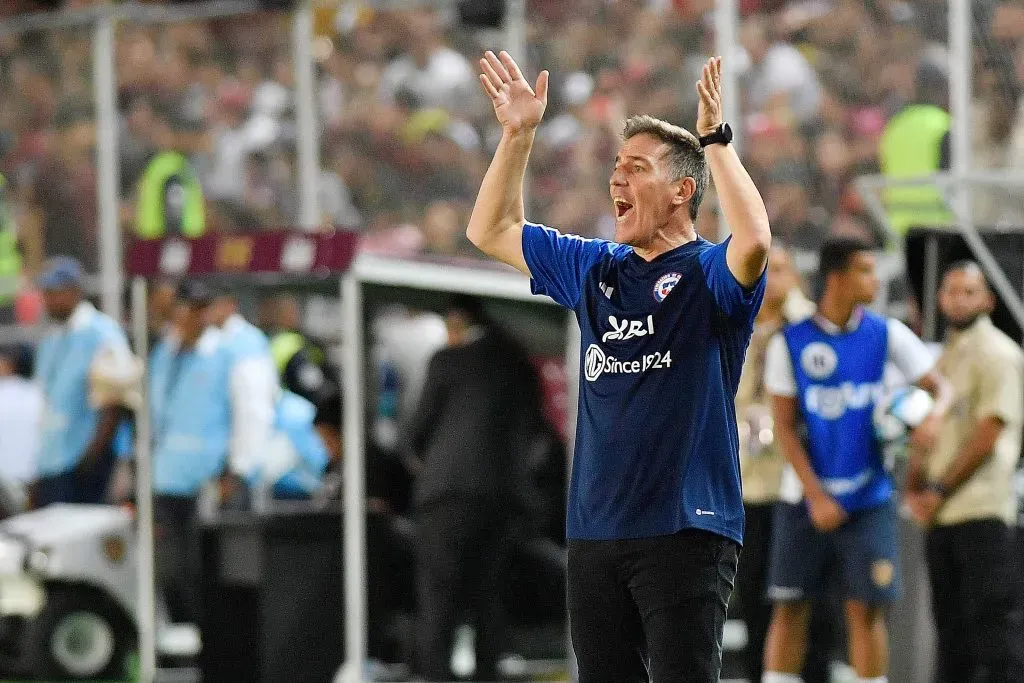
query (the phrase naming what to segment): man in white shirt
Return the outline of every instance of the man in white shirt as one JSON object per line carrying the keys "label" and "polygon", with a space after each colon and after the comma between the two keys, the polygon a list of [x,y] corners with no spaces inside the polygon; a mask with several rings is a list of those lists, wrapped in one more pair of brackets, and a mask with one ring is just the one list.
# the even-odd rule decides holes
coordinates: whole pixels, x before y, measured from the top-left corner
{"label": "man in white shirt", "polygon": [[[229,454],[231,466],[228,472],[243,472],[254,476],[262,466],[274,428],[275,408],[280,395],[279,379],[271,356],[269,341],[264,333],[245,319],[239,312],[238,300],[233,293],[221,292],[210,309],[211,322],[222,331],[222,342],[229,350],[231,359],[230,386],[233,425]],[[244,502],[239,498],[241,482],[229,475],[222,482],[222,499],[227,504]]]}
{"label": "man in white shirt", "polygon": [[25,503],[25,487],[36,477],[36,462],[38,455],[41,435],[40,431],[43,407],[43,396],[40,388],[18,372],[19,350],[13,349],[0,349],[0,509],[0,514],[6,516],[22,509]]}

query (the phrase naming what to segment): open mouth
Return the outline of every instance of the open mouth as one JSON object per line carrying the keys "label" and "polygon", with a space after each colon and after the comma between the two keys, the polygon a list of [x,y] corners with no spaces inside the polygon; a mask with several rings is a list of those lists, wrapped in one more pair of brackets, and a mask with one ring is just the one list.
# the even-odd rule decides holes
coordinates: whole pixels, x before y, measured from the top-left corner
{"label": "open mouth", "polygon": [[620,198],[614,198],[614,203],[617,221],[622,221],[633,208],[632,204]]}

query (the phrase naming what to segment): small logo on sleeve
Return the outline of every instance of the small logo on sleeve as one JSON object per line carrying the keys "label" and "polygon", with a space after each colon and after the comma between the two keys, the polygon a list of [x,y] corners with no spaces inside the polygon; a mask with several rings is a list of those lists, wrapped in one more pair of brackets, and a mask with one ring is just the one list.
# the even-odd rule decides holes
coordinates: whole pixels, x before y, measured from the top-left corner
{"label": "small logo on sleeve", "polygon": [[671,272],[660,277],[655,284],[653,292],[654,298],[660,303],[668,296],[681,279],[681,274],[677,272]]}
{"label": "small logo on sleeve", "polygon": [[697,516],[715,516],[715,512],[701,509],[702,508],[697,508],[695,512]]}

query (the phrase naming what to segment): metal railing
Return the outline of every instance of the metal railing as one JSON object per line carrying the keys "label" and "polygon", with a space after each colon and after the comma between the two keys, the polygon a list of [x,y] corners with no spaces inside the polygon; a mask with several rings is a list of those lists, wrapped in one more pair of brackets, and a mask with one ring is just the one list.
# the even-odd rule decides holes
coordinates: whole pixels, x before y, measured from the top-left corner
{"label": "metal railing", "polygon": [[[946,201],[956,222],[948,228],[959,232],[997,293],[1001,297],[1017,324],[1024,328],[1024,299],[1014,287],[974,224],[968,201],[969,188],[990,186],[1024,190],[1024,175],[1001,172],[974,172],[964,174],[940,173],[914,178],[894,179],[879,175],[859,177],[855,182],[858,191],[873,218],[887,229],[896,244],[902,245],[899,235],[892,229],[881,194],[885,189],[900,187],[935,187]],[[925,280],[923,290],[925,299],[922,303],[925,337],[933,338],[937,327],[934,297],[938,287],[938,253],[935,244],[928,244],[925,251]]]}

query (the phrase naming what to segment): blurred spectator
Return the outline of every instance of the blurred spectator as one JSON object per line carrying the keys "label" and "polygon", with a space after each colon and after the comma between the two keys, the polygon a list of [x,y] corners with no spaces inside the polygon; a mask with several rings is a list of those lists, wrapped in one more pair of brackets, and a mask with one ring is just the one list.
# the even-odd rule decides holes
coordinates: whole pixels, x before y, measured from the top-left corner
{"label": "blurred spectator", "polygon": [[310,401],[318,408],[338,396],[341,392],[338,376],[331,365],[325,348],[301,331],[301,310],[297,297],[286,295],[280,295],[265,303],[259,326],[269,335],[270,352],[281,386]]}
{"label": "blurred spectator", "polygon": [[[457,24],[456,12],[426,7],[379,11],[367,3],[347,3],[318,21],[316,99],[322,145],[318,224],[362,228],[367,249],[398,255],[464,252],[447,238],[451,215],[433,203],[442,201],[463,218],[498,138],[475,78],[475,59],[495,42],[493,31]],[[743,152],[772,210],[773,226],[796,248],[815,249],[835,225],[879,234],[851,183],[859,175],[879,172],[882,127],[931,90],[945,91],[935,74],[946,62],[946,10],[937,0],[865,3],[854,0],[745,0],[740,37],[745,55],[734,62],[741,76]],[[299,203],[290,18],[286,12],[265,11],[236,17],[172,24],[120,26],[116,48],[120,121],[122,224],[132,230],[138,178],[157,153],[181,152],[203,182],[207,229],[245,231],[295,225]],[[610,237],[614,225],[607,207],[607,171],[624,118],[639,109],[686,124],[696,113],[694,82],[702,57],[715,48],[708,0],[577,0],[571,3],[531,0],[526,29],[530,51],[520,58],[531,72],[542,65],[552,73],[552,92],[545,124],[538,134],[527,187],[528,217],[585,235]],[[94,269],[97,251],[90,30],[83,28],[4,35],[0,49],[0,169],[6,176],[26,272],[32,276],[46,257],[68,251]],[[985,66],[976,85],[974,158],[978,169],[1016,168],[1024,151],[1020,82],[1024,69],[1024,43],[1017,2],[976,6],[978,61]],[[1008,193],[974,190],[978,223],[1018,224],[1024,217],[1024,205]],[[884,163],[892,175],[934,171],[941,163],[908,170]],[[899,156],[922,160],[931,157],[900,151]],[[896,228],[905,229],[907,217],[895,216]]]}
{"label": "blurred spectator", "polygon": [[26,502],[26,488],[36,477],[37,458],[39,453],[43,411],[43,396],[38,386],[29,380],[31,375],[27,367],[31,353],[28,349],[14,348],[2,348],[0,352],[0,516],[7,516],[22,509]]}
{"label": "blurred spectator", "polygon": [[740,41],[750,61],[750,66],[744,77],[744,87],[748,105],[752,110],[760,111],[779,98],[786,103],[798,120],[807,121],[817,113],[819,102],[818,84],[816,75],[804,56],[792,45],[775,39],[770,35],[766,18],[755,16],[747,19],[741,28]]}
{"label": "blurred spectator", "polygon": [[475,72],[464,56],[444,45],[439,33],[437,10],[420,8],[402,12],[399,24],[400,39],[405,52],[390,62],[381,77],[380,96],[390,104],[401,90],[409,90],[425,106],[441,107],[477,96]]}
{"label": "blurred spectator", "polygon": [[[914,180],[948,169],[950,165],[950,118],[945,74],[935,67],[925,64],[918,68],[914,101],[900,111],[887,125],[883,135],[879,152],[882,170],[886,177],[895,180]],[[887,190],[885,196],[890,225],[900,237],[914,226],[932,227],[946,224],[952,219],[941,191],[934,186],[926,184],[919,186],[895,187]]]}
{"label": "blurred spectator", "polygon": [[939,306],[950,331],[937,366],[953,385],[958,398],[955,407],[945,415],[934,447],[926,454],[914,453],[908,478],[908,505],[918,523],[927,528],[926,547],[932,597],[932,609],[938,633],[938,681],[974,681],[983,670],[988,681],[1018,681],[1024,660],[1020,636],[1021,625],[1016,593],[1013,532],[1017,503],[1012,481],[1021,453],[1021,428],[1024,421],[1024,357],[1019,344],[994,326],[989,317],[996,301],[978,264],[959,261],[945,272],[939,294]]}
{"label": "blurred spectator", "polygon": [[[770,254],[768,280],[763,304],[756,319],[736,398],[744,505],[746,518],[744,560],[740,563],[736,583],[748,636],[745,658],[747,678],[751,681],[762,681],[764,644],[771,618],[772,607],[765,594],[771,544],[774,508],[779,501],[785,459],[773,442],[771,407],[764,385],[764,363],[769,340],[787,324],[799,322],[813,314],[814,306],[800,288],[799,276],[787,251],[775,245]],[[814,639],[803,678],[809,683],[819,679],[806,671],[809,666],[820,665],[822,639]],[[822,668],[827,670],[827,657]]]}
{"label": "blurred spectator", "polygon": [[417,555],[417,585],[419,613],[416,668],[427,680],[442,681],[454,680],[449,665],[455,628],[462,610],[468,608],[476,633],[476,680],[498,681],[497,665],[502,643],[499,592],[514,534],[526,509],[529,445],[541,423],[539,382],[523,348],[486,317],[480,301],[459,295],[448,310],[449,346],[432,357],[419,405],[408,426],[406,441],[409,456],[418,471],[414,494],[418,524]]}
{"label": "blurred spectator", "polygon": [[83,298],[81,264],[68,257],[58,257],[49,262],[39,281],[49,315],[60,325],[44,338],[38,349],[35,378],[45,396],[46,414],[42,427],[38,477],[31,486],[32,507],[42,507],[54,503],[102,503],[117,454],[115,439],[127,416],[127,410],[137,406],[134,383],[139,372],[120,325]]}

